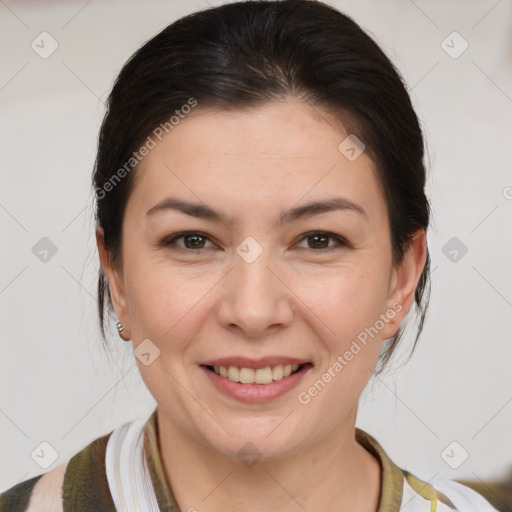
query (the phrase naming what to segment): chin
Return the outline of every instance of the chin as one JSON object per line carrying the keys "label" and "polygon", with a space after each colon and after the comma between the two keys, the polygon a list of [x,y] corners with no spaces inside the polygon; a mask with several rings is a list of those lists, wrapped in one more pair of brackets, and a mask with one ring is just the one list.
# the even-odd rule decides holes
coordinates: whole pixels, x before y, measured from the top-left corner
{"label": "chin", "polygon": [[[262,459],[271,459],[284,457],[297,448],[300,441],[297,435],[290,430],[291,425],[287,425],[286,430],[283,425],[276,428],[283,419],[268,418],[267,420],[260,419],[255,422],[253,417],[249,418],[244,418],[229,424],[223,424],[224,429],[217,430],[215,434],[211,432],[205,434],[204,439],[209,446],[228,458],[241,460],[241,462]],[[248,468],[251,463],[247,463]]]}

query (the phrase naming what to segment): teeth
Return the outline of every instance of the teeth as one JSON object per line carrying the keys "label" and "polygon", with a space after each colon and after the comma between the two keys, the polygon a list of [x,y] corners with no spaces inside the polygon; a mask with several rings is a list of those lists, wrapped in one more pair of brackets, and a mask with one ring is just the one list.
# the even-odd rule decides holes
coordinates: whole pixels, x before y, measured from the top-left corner
{"label": "teeth", "polygon": [[[239,382],[239,373],[240,371],[238,367],[230,366],[227,370],[227,378],[228,378],[234,382]],[[220,373],[220,368],[219,371]]]}
{"label": "teeth", "polygon": [[215,373],[234,382],[240,382],[246,384],[268,384],[274,381],[280,380],[294,372],[301,366],[297,364],[292,365],[288,365],[277,365],[272,367],[268,366],[264,368],[257,369],[245,368],[244,367],[240,368],[235,366],[213,366]]}
{"label": "teeth", "polygon": [[272,379],[275,380],[279,380],[283,378],[284,374],[284,367],[281,365],[277,365],[279,366],[275,366],[272,370]]}
{"label": "teeth", "polygon": [[253,369],[245,368],[241,368],[239,372],[239,381],[242,383],[250,384],[255,382],[255,370]]}

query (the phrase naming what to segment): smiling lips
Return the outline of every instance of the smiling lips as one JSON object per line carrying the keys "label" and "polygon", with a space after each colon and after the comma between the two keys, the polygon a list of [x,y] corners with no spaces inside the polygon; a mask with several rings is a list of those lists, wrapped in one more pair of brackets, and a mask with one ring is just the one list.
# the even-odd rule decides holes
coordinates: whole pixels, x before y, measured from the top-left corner
{"label": "smiling lips", "polygon": [[219,365],[221,366],[213,366],[214,373],[227,378],[233,382],[240,382],[244,384],[268,384],[274,381],[277,381],[289,376],[293,372],[297,371],[300,365],[296,364],[294,365],[285,365],[267,366],[263,368],[255,369],[245,367],[229,366]]}
{"label": "smiling lips", "polygon": [[210,370],[221,376],[226,378],[235,383],[250,384],[269,384],[273,382],[281,380],[300,370],[303,365],[310,364],[307,361],[294,358],[276,356],[274,357],[267,357],[256,360],[242,357],[235,357],[225,358],[209,361],[203,364]]}

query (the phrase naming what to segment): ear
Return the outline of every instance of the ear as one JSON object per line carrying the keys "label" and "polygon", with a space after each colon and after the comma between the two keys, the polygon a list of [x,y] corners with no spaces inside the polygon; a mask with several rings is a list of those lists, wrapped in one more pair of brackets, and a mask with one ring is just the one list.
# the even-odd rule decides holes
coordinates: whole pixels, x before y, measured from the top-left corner
{"label": "ear", "polygon": [[421,228],[415,232],[401,263],[394,268],[391,275],[388,298],[386,302],[387,310],[383,312],[389,320],[386,324],[382,332],[382,339],[388,339],[393,337],[399,329],[401,323],[407,314],[414,300],[417,285],[426,262],[427,249],[425,229]]}
{"label": "ear", "polygon": [[122,269],[118,269],[113,266],[108,249],[105,244],[104,235],[104,229],[99,225],[96,231],[96,238],[101,267],[107,278],[110,294],[115,312],[119,320],[125,328],[122,332],[122,338],[129,338],[129,318],[127,304],[124,287],[124,282]]}

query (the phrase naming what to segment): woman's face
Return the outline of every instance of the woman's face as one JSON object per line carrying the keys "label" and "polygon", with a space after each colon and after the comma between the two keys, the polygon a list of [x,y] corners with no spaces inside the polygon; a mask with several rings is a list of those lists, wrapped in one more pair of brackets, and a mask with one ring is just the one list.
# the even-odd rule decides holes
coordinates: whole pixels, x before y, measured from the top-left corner
{"label": "woman's face", "polygon": [[[414,290],[424,262],[423,238],[413,245],[417,251],[398,268],[392,266],[390,234],[385,201],[377,182],[373,163],[364,151],[356,159],[358,149],[329,115],[292,99],[248,110],[220,111],[198,109],[173,128],[147,155],[136,170],[136,182],[127,204],[122,230],[122,269],[111,269],[102,249],[102,263],[107,273],[116,313],[133,341],[141,376],[157,402],[164,425],[233,458],[250,440],[264,456],[277,456],[299,451],[327,437],[353,432],[359,397],[376,364],[382,340],[393,336],[412,302]],[[307,363],[298,373],[282,378],[285,365]],[[220,366],[223,362],[229,376],[218,375],[204,365]],[[335,204],[337,208],[304,208],[312,203]],[[170,199],[187,208],[171,208]],[[229,377],[243,379],[247,383],[233,383]]]}

